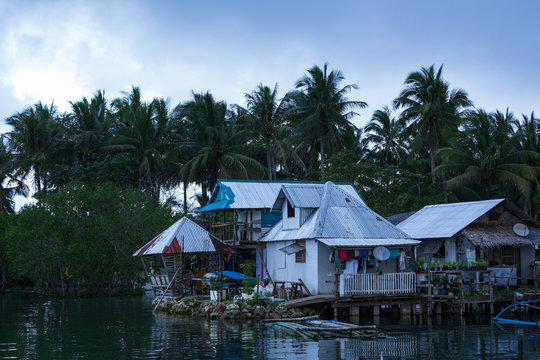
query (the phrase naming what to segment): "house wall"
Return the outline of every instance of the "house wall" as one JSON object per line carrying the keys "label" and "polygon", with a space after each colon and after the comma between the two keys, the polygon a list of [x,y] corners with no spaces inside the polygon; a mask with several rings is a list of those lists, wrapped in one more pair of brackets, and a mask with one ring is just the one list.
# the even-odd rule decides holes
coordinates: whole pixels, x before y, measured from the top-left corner
{"label": "house wall", "polygon": [[[255,241],[261,238],[264,233],[262,227],[262,211],[259,209],[252,210],[238,210],[237,215],[237,223],[248,223],[246,224],[255,228],[261,228],[261,231],[255,231],[251,232],[251,239],[248,232],[248,240],[252,240]],[[237,237],[241,239],[241,230],[237,230]],[[269,229],[265,230],[268,231]]]}
{"label": "house wall", "polygon": [[[534,267],[533,269],[535,258],[535,251],[534,246],[530,245],[526,246],[520,246],[520,262],[521,278],[527,278],[534,279]],[[523,280],[521,284],[527,284],[528,280]]]}
{"label": "house wall", "polygon": [[283,220],[283,229],[296,229],[300,227],[300,209],[298,208],[295,209],[295,216],[290,218],[288,216],[288,208],[287,210],[288,201],[286,198],[283,202],[282,208]]}
{"label": "house wall", "polygon": [[[330,294],[334,293],[335,289],[335,285],[333,281],[335,281],[335,264],[329,262],[329,260],[332,249],[322,243],[317,241],[317,261],[318,267],[317,271],[312,273],[317,273],[317,284],[318,290],[317,294]],[[312,294],[316,294],[313,291]],[[331,281],[333,282],[326,282]]]}
{"label": "house wall", "polygon": [[[298,282],[300,278],[305,284],[312,294],[318,294],[321,283],[328,289],[328,285],[324,283],[327,278],[327,273],[333,273],[333,265],[328,262],[330,251],[323,243],[321,247],[316,240],[306,240],[306,263],[296,263],[296,254],[287,255],[279,250],[284,247],[292,244],[296,241],[287,241],[271,242],[267,243],[267,266],[273,281],[289,281]],[[329,284],[331,288],[333,292],[333,284]]]}

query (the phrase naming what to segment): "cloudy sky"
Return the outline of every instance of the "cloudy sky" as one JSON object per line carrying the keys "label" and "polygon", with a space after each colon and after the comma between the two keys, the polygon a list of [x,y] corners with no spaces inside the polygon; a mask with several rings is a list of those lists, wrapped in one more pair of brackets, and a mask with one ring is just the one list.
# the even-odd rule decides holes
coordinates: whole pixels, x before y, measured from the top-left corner
{"label": "cloudy sky", "polygon": [[444,76],[453,86],[466,89],[476,106],[491,110],[508,108],[518,114],[540,109],[538,58],[540,50],[540,34],[537,23],[540,12],[540,3],[531,1],[452,1],[445,5],[435,1],[320,1],[138,1],[0,1],[0,132],[8,131],[2,120],[36,102],[54,103],[63,111],[69,110],[69,102],[90,95],[97,89],[105,89],[107,97],[115,97],[132,85],[141,87],[145,98],[168,97],[173,105],[189,99],[191,91],[211,91],[219,99],[232,103],[242,103],[243,93],[253,90],[259,82],[270,85],[278,82],[282,94],[292,88],[308,67],[328,62],[330,67],[342,70],[348,83],[357,83],[360,89],[351,93],[351,98],[366,101],[369,105],[354,122],[362,126],[377,108],[390,103],[399,92],[407,74],[424,66],[444,64]]}

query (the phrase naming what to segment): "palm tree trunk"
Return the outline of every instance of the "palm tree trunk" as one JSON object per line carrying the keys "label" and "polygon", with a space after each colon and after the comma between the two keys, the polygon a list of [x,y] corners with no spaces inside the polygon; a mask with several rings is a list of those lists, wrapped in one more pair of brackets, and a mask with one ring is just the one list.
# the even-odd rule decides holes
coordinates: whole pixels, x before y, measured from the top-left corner
{"label": "palm tree trunk", "polygon": [[188,182],[185,180],[184,179],[183,186],[183,207],[184,215],[188,214],[187,213],[187,192]]}
{"label": "palm tree trunk", "polygon": [[37,192],[38,194],[41,193],[42,188],[41,185],[41,178],[39,164],[36,164],[35,166],[34,164],[35,178],[37,188]]}
{"label": "palm tree trunk", "polygon": [[272,178],[273,172],[272,154],[271,151],[271,143],[270,138],[267,137],[266,146],[267,159],[268,175],[268,180],[275,180]]}
{"label": "palm tree trunk", "polygon": [[3,188],[0,182],[0,213],[4,212],[3,199]]}
{"label": "palm tree trunk", "polygon": [[320,141],[320,146],[321,166],[321,181],[324,181],[325,179],[325,155],[324,142],[324,138],[322,130],[322,126],[321,128],[321,133],[319,141]]}
{"label": "palm tree trunk", "polygon": [[432,184],[436,184],[436,179],[434,175],[434,171],[436,166],[435,157],[435,153],[436,151],[435,146],[434,131],[433,120],[431,117],[429,120],[428,139],[428,141],[430,160],[432,183]]}
{"label": "palm tree trunk", "polygon": [[275,156],[273,152],[271,152],[272,168],[272,172],[273,180],[277,180],[276,169],[276,163]]}

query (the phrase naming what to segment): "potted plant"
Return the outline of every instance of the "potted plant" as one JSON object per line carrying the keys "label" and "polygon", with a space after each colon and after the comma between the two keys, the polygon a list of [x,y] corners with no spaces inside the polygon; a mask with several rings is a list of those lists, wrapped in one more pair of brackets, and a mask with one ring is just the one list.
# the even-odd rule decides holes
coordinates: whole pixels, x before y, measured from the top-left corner
{"label": "potted plant", "polygon": [[419,272],[423,272],[425,271],[425,267],[426,263],[425,262],[425,258],[423,257],[419,257],[417,261],[418,269]]}
{"label": "potted plant", "polygon": [[214,282],[210,284],[210,300],[213,301],[218,301],[218,296],[219,284],[216,282]]}

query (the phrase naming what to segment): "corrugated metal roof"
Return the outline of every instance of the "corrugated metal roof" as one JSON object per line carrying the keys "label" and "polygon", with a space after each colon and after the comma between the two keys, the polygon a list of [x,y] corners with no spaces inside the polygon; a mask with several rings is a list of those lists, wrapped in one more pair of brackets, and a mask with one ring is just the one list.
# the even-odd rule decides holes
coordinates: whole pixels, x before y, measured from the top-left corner
{"label": "corrugated metal roof", "polygon": [[[207,205],[206,205],[196,212],[203,212],[224,209],[271,209],[281,189],[285,184],[292,192],[295,187],[309,187],[314,194],[322,191],[324,183],[284,181],[250,181],[228,180],[218,180],[217,184]],[[363,201],[351,184],[338,184],[338,186],[361,201]]]}
{"label": "corrugated metal roof", "polygon": [[[411,240],[409,236],[370,209],[360,200],[351,197],[349,193],[329,181],[325,185],[320,206],[298,229],[283,229],[283,221],[278,222],[260,241],[275,241],[330,238],[351,239],[402,239]],[[410,241],[399,245],[411,245]]]}
{"label": "corrugated metal roof", "polygon": [[440,238],[447,238],[453,236],[484,214],[505,200],[503,199],[444,204],[426,206],[399,224],[398,228],[405,232],[415,239]]}
{"label": "corrugated metal roof", "polygon": [[416,245],[421,242],[416,240],[396,239],[384,239],[348,238],[318,238],[318,240],[330,247],[353,247],[357,248],[364,247],[371,247],[382,246],[391,247],[412,246]]}
{"label": "corrugated metal roof", "polygon": [[228,252],[233,250],[207,231],[186,217],[183,217],[134,253],[133,256],[141,256],[163,254],[196,253]]}

